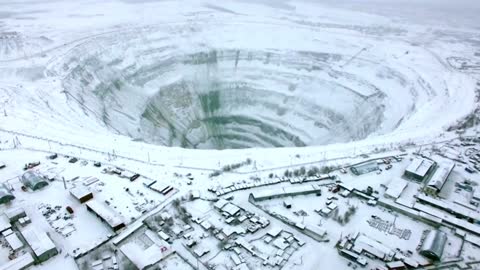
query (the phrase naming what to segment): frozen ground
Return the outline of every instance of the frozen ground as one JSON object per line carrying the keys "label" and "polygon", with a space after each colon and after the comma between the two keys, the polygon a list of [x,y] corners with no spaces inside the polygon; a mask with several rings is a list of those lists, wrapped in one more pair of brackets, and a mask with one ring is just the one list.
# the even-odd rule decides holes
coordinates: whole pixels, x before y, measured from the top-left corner
{"label": "frozen ground", "polygon": [[[109,202],[124,218],[128,227],[102,247],[114,253],[117,245],[144,237],[128,233],[158,211],[172,212],[171,202],[188,196],[190,190],[199,191],[203,199],[183,204],[189,212],[213,217],[214,225],[220,226],[226,219],[213,209],[210,201],[218,197],[206,189],[264,181],[302,167],[346,166],[362,161],[416,151],[437,159],[435,147],[439,147],[443,157],[455,160],[458,166],[439,195],[443,199],[468,204],[473,196],[471,191],[458,189],[456,184],[466,179],[478,180],[478,174],[466,175],[463,162],[470,162],[457,138],[464,128],[477,124],[480,87],[480,25],[477,16],[480,6],[476,1],[419,0],[317,1],[304,0],[172,1],[151,1],[115,0],[96,3],[89,1],[0,1],[0,161],[8,166],[0,172],[0,182],[11,183],[17,198],[10,206],[23,206],[36,227],[51,233],[54,243],[64,252],[33,269],[75,269],[73,250],[88,249],[112,236],[113,232],[71,197],[59,179],[38,192],[22,192],[17,177],[21,175],[23,164],[38,160],[43,162],[37,170],[54,172],[66,179],[68,189],[86,177],[95,176],[101,181],[91,188],[99,200]],[[292,219],[300,219],[293,211],[303,210],[309,215],[301,218],[329,230],[329,243],[317,242],[270,216],[271,226],[242,238],[270,252],[262,237],[270,227],[280,227],[306,241],[306,246],[297,248],[283,267],[290,269],[317,269],[321,263],[328,269],[346,269],[348,262],[334,249],[337,239],[360,230],[390,247],[405,250],[421,241],[422,231],[433,227],[382,208],[369,206],[357,198],[340,198],[338,204],[341,215],[351,205],[359,208],[348,225],[342,226],[330,218],[320,217],[314,210],[325,204],[326,198],[309,195],[294,199],[294,209],[284,209],[282,199],[264,202],[261,206]],[[187,238],[171,243],[178,254],[163,262],[164,267],[204,268],[209,263],[231,268],[236,255],[247,258],[250,267],[262,267],[262,260],[245,251],[222,251],[217,234],[193,222],[194,235],[201,247],[212,251],[199,259],[186,244]],[[405,160],[379,176],[374,173],[362,176],[340,175],[342,182],[361,191],[368,186],[381,191],[401,176],[409,161]],[[76,216],[67,222],[55,222],[56,226],[76,229],[67,236],[55,231],[41,212],[47,205],[73,206]],[[367,221],[371,215],[396,222],[399,228],[412,230],[409,241],[372,229]],[[459,234],[442,227],[449,235],[448,257],[456,257],[460,249],[466,261],[478,260],[477,248],[469,242],[461,248]],[[125,168],[143,176],[136,181],[100,173],[101,169],[91,166],[94,160],[105,166]],[[251,190],[229,193],[243,210],[259,216],[268,215],[247,201]],[[422,185],[411,182],[396,202],[412,206]],[[176,191],[166,197],[142,184],[155,179],[159,186],[171,185]],[[63,155],[74,156],[89,162],[86,166],[68,163]],[[8,251],[0,247],[0,266],[8,261]],[[55,163],[44,160],[47,153],[61,154]],[[79,265],[98,259],[98,253],[85,257]],[[476,127],[466,131],[470,135],[477,135]],[[277,186],[292,186],[287,181]],[[129,260],[119,255],[121,262]],[[230,171],[233,164],[241,164]]]}

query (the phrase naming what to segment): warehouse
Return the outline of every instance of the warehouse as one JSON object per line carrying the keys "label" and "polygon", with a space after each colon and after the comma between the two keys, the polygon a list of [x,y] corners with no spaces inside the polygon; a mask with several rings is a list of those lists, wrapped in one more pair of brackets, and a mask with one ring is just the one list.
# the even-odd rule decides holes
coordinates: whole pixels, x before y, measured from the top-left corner
{"label": "warehouse", "polygon": [[446,243],[447,241],[447,236],[445,233],[438,230],[433,230],[428,233],[428,234],[425,239],[420,250],[420,254],[426,257],[436,260],[440,260]]}
{"label": "warehouse", "polygon": [[153,231],[147,230],[139,237],[135,239],[138,241],[132,241],[125,244],[120,247],[120,250],[138,269],[142,270],[150,267],[156,264],[173,253],[175,252],[168,243],[158,238],[156,234]]}
{"label": "warehouse", "polygon": [[267,200],[275,198],[279,198],[288,196],[292,196],[305,195],[315,193],[321,193],[321,185],[310,185],[290,187],[270,189],[267,189],[250,193],[249,198],[250,200],[257,201]]}
{"label": "warehouse", "polygon": [[91,199],[93,199],[93,194],[88,188],[81,186],[80,186],[70,189],[70,194],[81,203],[84,203],[90,200]]}
{"label": "warehouse", "polygon": [[384,193],[384,197],[396,200],[397,199],[398,199],[407,186],[408,184],[408,182],[404,180],[400,179],[394,179],[388,184],[386,192]]}
{"label": "warehouse", "polygon": [[22,175],[21,180],[22,183],[29,188],[34,191],[38,190],[48,185],[48,182],[42,177],[35,173],[31,171],[28,171]]}
{"label": "warehouse", "polygon": [[409,165],[405,170],[404,175],[409,178],[420,182],[424,181],[429,174],[433,169],[435,164],[433,161],[426,159],[414,158]]}
{"label": "warehouse", "polygon": [[455,163],[451,162],[447,162],[449,163],[444,163],[439,166],[425,187],[425,193],[435,195],[440,192],[447,180],[453,170],[455,166]]}
{"label": "warehouse", "polygon": [[98,201],[94,199],[93,199],[86,203],[87,210],[88,210],[94,213],[114,231],[117,231],[124,227],[125,227],[125,225],[121,216],[114,210],[107,205]]}
{"label": "warehouse", "polygon": [[3,184],[1,184],[0,187],[0,204],[4,204],[9,202],[13,200],[15,198],[8,188]]}
{"label": "warehouse", "polygon": [[59,253],[55,245],[47,234],[46,232],[38,230],[35,226],[30,226],[21,232],[23,237],[32,250],[34,254],[36,262],[39,263],[46,261],[57,254]]}

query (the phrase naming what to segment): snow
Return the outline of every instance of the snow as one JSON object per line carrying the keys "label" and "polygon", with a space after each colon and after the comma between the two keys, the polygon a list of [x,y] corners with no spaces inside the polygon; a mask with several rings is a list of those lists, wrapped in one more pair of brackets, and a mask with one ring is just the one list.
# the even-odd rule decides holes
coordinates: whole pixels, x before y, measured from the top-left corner
{"label": "snow", "polygon": [[[407,216],[415,213],[442,227],[448,226],[465,229],[466,239],[474,239],[480,226],[455,217],[444,210],[417,202],[422,196],[422,185],[402,178],[405,168],[423,176],[431,165],[428,160],[408,163],[413,151],[444,163],[436,154],[468,160],[456,134],[445,130],[477,109],[478,69],[466,67],[479,63],[477,13],[479,6],[475,1],[422,0],[312,1],[190,1],[111,1],[96,3],[81,1],[4,2],[0,14],[0,163],[0,181],[13,189],[16,199],[0,207],[0,213],[23,208],[33,224],[27,225],[48,233],[54,245],[65,253],[31,269],[76,269],[74,257],[84,253],[93,254],[97,245],[122,247],[132,255],[128,258],[143,267],[160,257],[157,248],[144,249],[135,238],[145,219],[195,190],[194,202],[185,203],[187,211],[202,222],[192,226],[201,246],[190,250],[171,234],[172,247],[192,265],[198,263],[192,252],[211,251],[201,258],[201,270],[207,263],[226,264],[223,268],[262,266],[261,261],[242,249],[242,256],[232,257],[232,251],[218,249],[218,241],[201,228],[221,228],[226,235],[243,234],[242,227],[225,223],[225,219],[215,207],[233,215],[244,209],[268,219],[271,225],[252,234],[240,235],[238,242],[250,249],[268,231],[278,234],[289,231],[304,242],[282,267],[286,269],[348,269],[347,260],[339,256],[334,243],[344,235],[358,231],[392,249],[413,250],[420,243],[422,230],[432,229],[431,225]],[[404,161],[392,163],[393,168],[359,176],[334,172],[342,186],[356,191],[330,194],[336,180],[304,182],[296,178],[280,181],[286,170],[329,166],[347,168],[351,165],[400,154],[406,154]],[[461,162],[457,162],[451,177],[441,192],[442,205],[478,219],[478,206],[468,204],[479,192],[457,191],[455,184],[469,178],[478,183],[475,175],[465,175]],[[22,191],[20,180],[23,164],[39,160],[43,163],[33,171],[56,178],[39,191]],[[128,228],[115,233],[68,193],[71,188],[73,193],[91,191],[95,198],[90,204],[107,220],[121,218]],[[300,226],[326,232],[330,242],[318,242],[297,229],[265,213],[265,208],[296,222]],[[448,254],[479,259],[469,242],[458,252],[460,239],[447,230],[449,239]],[[403,239],[379,229],[393,223],[401,231],[411,230],[410,239]],[[133,182],[113,174],[101,174],[104,167],[124,169],[122,176],[141,175],[141,179]],[[249,202],[250,193],[256,198],[286,195],[293,208],[285,209],[282,197],[256,202],[261,209]],[[171,255],[164,261],[171,269],[190,268],[183,259]],[[244,162],[248,157],[251,163],[211,178],[209,174],[225,166]],[[351,206],[357,209],[346,226],[340,225],[333,214],[343,215]],[[374,207],[356,196],[369,186],[379,192],[369,196]],[[338,198],[329,206],[332,217],[321,216],[314,210],[325,209],[328,195]],[[1,247],[0,263],[5,267],[9,250]],[[185,224],[174,224],[171,230],[181,235]],[[369,226],[372,215],[379,217],[378,227]],[[45,156],[54,152],[60,154],[56,160],[46,160]],[[273,252],[270,262],[279,262],[282,256]],[[79,158],[79,162],[71,165],[65,155]],[[299,195],[319,189],[323,195]],[[1,228],[11,226],[0,216]],[[410,260],[420,262],[420,257],[414,252]],[[102,169],[92,166],[93,161],[102,162]],[[165,195],[159,192],[168,187],[173,190]],[[466,134],[478,136],[475,127]],[[210,187],[217,188],[218,194],[207,192]],[[75,211],[71,216],[66,211],[67,205]],[[380,264],[368,259],[370,268]],[[49,217],[46,209],[57,209]],[[248,264],[239,262],[244,254]],[[251,222],[243,215],[241,223]],[[165,214],[177,219],[175,212]],[[278,239],[277,246],[287,248]]]}

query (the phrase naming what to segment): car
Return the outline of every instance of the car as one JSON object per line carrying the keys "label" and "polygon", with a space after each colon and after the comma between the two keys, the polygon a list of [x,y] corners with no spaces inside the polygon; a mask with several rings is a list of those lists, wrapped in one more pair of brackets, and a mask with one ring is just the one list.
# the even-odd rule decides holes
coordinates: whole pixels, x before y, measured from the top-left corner
{"label": "car", "polygon": [[340,171],[342,174],[346,174],[347,172],[345,168],[340,168]]}
{"label": "car", "polygon": [[137,173],[135,174],[130,177],[130,181],[134,181],[140,177],[141,176]]}
{"label": "car", "polygon": [[5,163],[0,162],[0,169],[2,169],[6,167]]}
{"label": "car", "polygon": [[385,168],[385,170],[390,170],[393,166],[390,164],[388,164]]}
{"label": "car", "polygon": [[50,155],[49,154],[48,159],[52,160],[57,158],[58,156],[59,155],[55,153]]}
{"label": "car", "polygon": [[70,158],[68,162],[71,163],[75,163],[79,160],[75,157],[71,157],[73,158]]}
{"label": "car", "polygon": [[101,163],[97,161],[98,162],[94,162],[93,165],[96,167],[101,167]]}

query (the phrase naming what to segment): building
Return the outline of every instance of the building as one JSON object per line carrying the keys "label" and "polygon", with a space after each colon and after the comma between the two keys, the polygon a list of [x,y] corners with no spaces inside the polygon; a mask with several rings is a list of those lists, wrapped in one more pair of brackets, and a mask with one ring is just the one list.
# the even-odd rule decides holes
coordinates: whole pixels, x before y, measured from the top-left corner
{"label": "building", "polygon": [[455,163],[451,162],[447,162],[449,163],[444,163],[439,166],[428,182],[424,189],[425,193],[434,195],[440,192],[447,180],[453,170],[455,166]]}
{"label": "building", "polygon": [[36,173],[32,171],[28,171],[22,175],[21,180],[22,183],[29,188],[34,191],[38,190],[48,185],[48,181]]}
{"label": "building", "polygon": [[435,260],[440,260],[441,257],[447,240],[447,236],[444,232],[437,230],[431,230],[427,235],[422,245],[419,253],[424,256]]}
{"label": "building", "polygon": [[4,204],[7,203],[11,201],[15,198],[8,188],[4,185],[6,184],[1,184],[0,187],[0,204]]}
{"label": "building", "polygon": [[433,169],[435,164],[435,162],[431,161],[432,160],[418,158],[414,158],[405,170],[404,175],[405,177],[418,181],[424,181]]}
{"label": "building", "polygon": [[355,175],[360,175],[368,173],[379,170],[379,169],[378,165],[376,161],[370,161],[372,162],[367,162],[351,166],[350,169]]}
{"label": "building", "polygon": [[7,216],[3,214],[4,215],[0,215],[0,233],[12,228],[11,227],[10,221]]}
{"label": "building", "polygon": [[8,218],[9,222],[13,224],[15,222],[22,218],[28,217],[27,216],[25,210],[22,208],[17,208],[19,207],[11,209],[5,211],[4,215]]}
{"label": "building", "polygon": [[125,225],[123,221],[123,218],[113,209],[104,203],[98,201],[94,199],[92,199],[86,203],[86,208],[93,213],[109,226],[113,231],[117,231],[125,227]]}
{"label": "building", "polygon": [[70,194],[81,203],[84,203],[90,200],[91,199],[93,199],[93,194],[87,187],[81,186],[80,186],[70,189]]}
{"label": "building", "polygon": [[168,243],[160,239],[154,232],[150,230],[146,230],[141,236],[136,238],[137,241],[132,241],[125,244],[120,247],[120,251],[139,269],[142,270],[154,265],[161,261],[170,255],[174,253],[174,251]]}
{"label": "building", "polygon": [[402,193],[408,185],[408,182],[404,180],[400,179],[394,179],[388,184],[387,189],[384,194],[384,197],[387,198],[395,200],[399,198]]}
{"label": "building", "polygon": [[26,253],[8,262],[1,265],[0,266],[0,270],[21,270],[26,269],[34,264],[34,259],[30,253]]}
{"label": "building", "polygon": [[8,244],[13,251],[17,251],[18,250],[24,246],[23,244],[16,234],[17,233],[12,232],[12,233],[6,236],[5,235],[5,239]]}
{"label": "building", "polygon": [[20,232],[23,237],[32,250],[34,254],[33,254],[36,262],[39,263],[46,261],[52,257],[58,254],[58,251],[55,245],[50,238],[47,233],[38,229],[34,226],[30,226]]}
{"label": "building", "polygon": [[258,201],[267,200],[271,199],[284,197],[291,196],[305,195],[315,193],[321,193],[321,185],[311,184],[313,185],[306,185],[296,186],[277,188],[271,188],[253,192],[249,196],[249,200]]}

